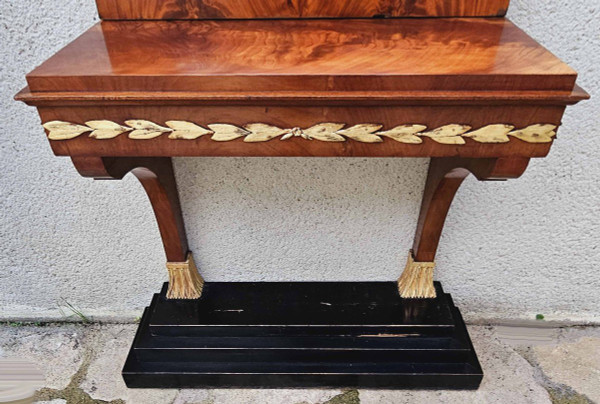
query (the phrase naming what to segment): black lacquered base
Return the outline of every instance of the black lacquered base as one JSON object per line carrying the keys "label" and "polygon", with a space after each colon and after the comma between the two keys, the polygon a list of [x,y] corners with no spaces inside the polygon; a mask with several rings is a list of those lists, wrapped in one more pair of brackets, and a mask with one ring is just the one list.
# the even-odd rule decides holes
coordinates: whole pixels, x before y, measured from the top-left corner
{"label": "black lacquered base", "polygon": [[400,299],[395,282],[296,282],[264,283],[207,283],[201,300],[169,300],[165,298],[166,284],[145,311],[123,371],[123,376],[127,385],[134,388],[253,387],[270,388],[293,387],[431,388],[444,389],[476,389],[480,384],[483,374],[461,316],[448,294],[436,283],[437,299]]}

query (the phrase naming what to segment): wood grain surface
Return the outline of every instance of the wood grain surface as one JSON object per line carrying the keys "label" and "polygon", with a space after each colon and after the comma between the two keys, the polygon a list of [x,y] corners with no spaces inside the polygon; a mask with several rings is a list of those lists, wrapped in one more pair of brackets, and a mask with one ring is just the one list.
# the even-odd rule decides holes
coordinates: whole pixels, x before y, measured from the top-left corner
{"label": "wood grain surface", "polygon": [[167,261],[172,262],[182,262],[187,260],[188,254],[188,245],[172,162],[170,158],[142,158],[134,157],[117,159],[113,158],[81,157],[74,156],[72,161],[76,169],[82,176],[100,179],[122,179],[127,173],[131,172],[137,177],[147,194],[153,208],[163,243]]}
{"label": "wood grain surface", "polygon": [[[477,106],[439,106],[433,105],[393,107],[363,107],[239,106],[157,106],[38,107],[43,123],[59,120],[83,125],[87,122],[102,119],[123,123],[133,118],[155,122],[163,126],[170,121],[216,122],[242,127],[251,122],[262,122],[282,128],[308,128],[323,122],[344,122],[348,127],[366,123],[381,125],[385,128],[393,128],[408,122],[434,128],[457,123],[478,129],[492,123],[505,122],[519,129],[541,123],[560,125],[565,106],[515,105]],[[249,143],[240,138],[224,142],[213,141],[210,136],[202,136],[195,139],[172,139],[166,134],[143,140],[133,139],[126,135],[103,139],[92,138],[87,133],[72,139],[49,141],[56,155],[87,156],[271,156],[372,157],[505,157],[509,156],[542,157],[547,154],[552,143],[529,143],[513,137],[507,143],[481,143],[467,137],[462,145],[440,143],[425,136],[419,144],[402,143],[389,138],[377,143],[365,143],[350,139],[343,142],[326,142],[295,137],[286,140],[272,139],[265,142]]]}
{"label": "wood grain surface", "polygon": [[342,20],[222,21],[188,21],[104,22],[95,26],[27,76],[31,92],[70,91],[182,91],[239,93],[249,91],[318,92],[343,91],[561,91],[570,93],[573,89],[577,73],[506,19],[464,19]]}
{"label": "wood grain surface", "polygon": [[490,124],[477,129],[467,125],[451,123],[437,128],[429,128],[425,125],[413,124],[403,124],[387,129],[377,123],[366,123],[347,126],[343,123],[319,123],[308,128],[283,128],[263,123],[249,123],[243,126],[222,123],[202,125],[187,121],[168,121],[163,125],[147,120],[132,119],[125,121],[124,125],[108,120],[94,120],[79,124],[63,121],[52,121],[42,124],[48,133],[48,139],[56,141],[73,139],[86,134],[93,139],[104,140],[125,136],[135,140],[150,140],[160,136],[167,136],[172,140],[194,140],[207,135],[212,141],[223,142],[231,141],[241,138],[248,143],[267,142],[274,139],[284,141],[297,137],[310,141],[341,142],[352,140],[364,143],[381,143],[388,139],[407,144],[422,144],[424,138],[429,138],[440,144],[453,145],[465,145],[468,138],[480,143],[491,144],[508,143],[513,137],[528,143],[551,143],[556,133],[557,125],[547,124],[536,124],[519,129],[507,124]]}
{"label": "wood grain surface", "polygon": [[434,16],[439,17],[462,16],[504,16],[510,0],[96,0],[101,18],[121,20],[144,19],[238,19],[267,18],[304,18],[327,17],[337,18],[368,17],[419,17]]}
{"label": "wood grain surface", "polygon": [[453,200],[459,188],[468,175],[472,174],[479,180],[501,180],[520,177],[526,169],[529,163],[529,159],[520,157],[508,157],[510,158],[489,159],[432,158],[430,164],[414,240],[413,251],[415,261],[428,262],[434,261],[446,218]]}

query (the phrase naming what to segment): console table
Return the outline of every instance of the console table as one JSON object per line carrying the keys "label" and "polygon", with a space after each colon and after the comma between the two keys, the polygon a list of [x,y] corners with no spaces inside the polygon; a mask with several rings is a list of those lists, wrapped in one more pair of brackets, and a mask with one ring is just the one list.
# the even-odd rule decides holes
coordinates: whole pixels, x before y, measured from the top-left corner
{"label": "console table", "polygon": [[[152,204],[165,250],[169,281],[146,309],[123,373],[129,387],[260,386],[323,386],[477,388],[483,374],[458,310],[433,277],[435,256],[446,215],[459,186],[470,173],[480,180],[501,180],[520,177],[532,159],[548,155],[566,107],[589,97],[576,83],[576,73],[503,16],[510,0],[344,0],[96,0],[102,20],[27,76],[28,86],[15,98],[37,107],[52,150],[58,156],[69,156],[80,175],[97,179],[120,179],[130,172],[140,180]],[[431,157],[414,243],[399,282],[220,283],[203,281],[188,247],[171,158],[188,156]]]}

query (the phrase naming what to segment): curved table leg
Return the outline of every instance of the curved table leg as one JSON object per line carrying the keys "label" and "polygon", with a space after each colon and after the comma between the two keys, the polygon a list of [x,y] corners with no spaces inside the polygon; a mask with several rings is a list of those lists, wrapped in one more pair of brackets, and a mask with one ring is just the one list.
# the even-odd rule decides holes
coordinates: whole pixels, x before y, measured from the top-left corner
{"label": "curved table leg", "polygon": [[481,180],[502,180],[519,177],[526,170],[529,158],[502,158],[480,159],[445,158],[432,158],[430,165],[419,217],[413,247],[409,255],[406,267],[398,282],[399,294],[405,298],[435,298],[436,294],[433,283],[433,272],[435,265],[434,259],[447,215],[455,195],[465,178],[471,173]]}
{"label": "curved table leg", "polygon": [[191,254],[188,250],[188,245],[172,163],[170,158],[159,157],[155,158],[109,158],[87,157],[73,157],[72,161],[79,172],[82,176],[98,179],[122,179],[129,171],[136,176],[144,188],[149,198],[155,214],[167,259],[167,268],[169,272],[169,286],[167,297],[173,299],[196,299],[201,296],[204,282],[197,270]]}
{"label": "curved table leg", "polygon": [[[529,158],[494,158],[486,159],[432,158],[430,165],[413,247],[409,255],[407,265],[398,282],[399,294],[405,298],[434,298],[433,273],[435,256],[447,214],[455,195],[465,178],[472,173],[480,180],[501,180],[519,177],[526,170]],[[175,179],[170,158],[120,158],[74,157],[72,161],[81,175],[98,179],[121,179],[129,172],[133,173],[141,182],[148,195],[155,213],[168,262],[167,267],[169,271],[169,298],[198,299],[201,295],[204,282],[198,273],[188,248],[185,231]]]}

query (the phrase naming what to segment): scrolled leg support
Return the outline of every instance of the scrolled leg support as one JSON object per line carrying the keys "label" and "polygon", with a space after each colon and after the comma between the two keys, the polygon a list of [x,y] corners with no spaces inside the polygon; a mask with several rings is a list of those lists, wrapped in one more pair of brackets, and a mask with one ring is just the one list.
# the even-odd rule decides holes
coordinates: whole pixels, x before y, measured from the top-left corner
{"label": "scrolled leg support", "polygon": [[197,269],[192,256],[188,249],[188,245],[172,163],[170,158],[159,157],[141,158],[110,158],[88,157],[73,157],[73,163],[82,176],[98,179],[120,179],[130,172],[137,177],[147,194],[155,214],[156,219],[165,251],[169,276],[169,287],[167,295],[168,299],[197,299],[201,297],[204,282]]}
{"label": "scrolled leg support", "polygon": [[460,186],[469,174],[473,174],[479,180],[502,180],[519,177],[526,170],[529,158],[500,158],[478,159],[450,158],[432,158],[430,165],[414,241],[413,248],[410,253],[406,267],[398,282],[399,293],[404,298],[436,298],[433,282],[433,272],[435,265],[435,256],[446,218],[452,202]]}

